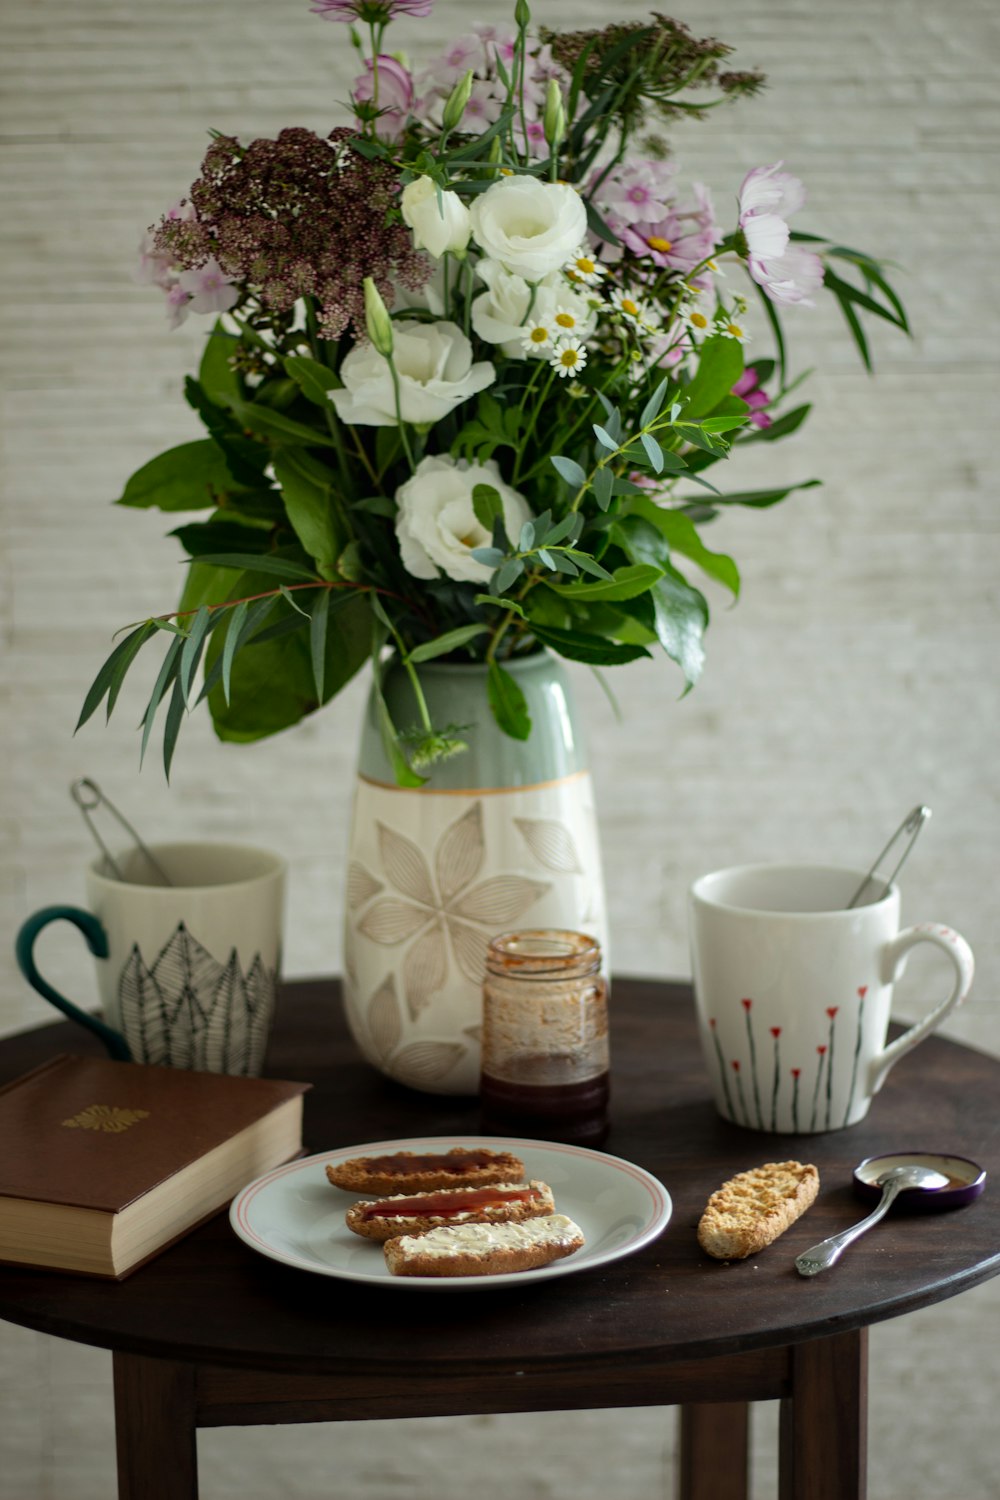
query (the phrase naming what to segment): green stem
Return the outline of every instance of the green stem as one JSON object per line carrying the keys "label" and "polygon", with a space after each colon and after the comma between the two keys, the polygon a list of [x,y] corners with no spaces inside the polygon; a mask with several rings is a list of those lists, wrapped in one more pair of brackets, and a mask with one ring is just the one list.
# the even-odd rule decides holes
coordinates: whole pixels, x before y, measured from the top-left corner
{"label": "green stem", "polygon": [[412,474],[416,467],[406,427],[401,414],[401,399],[399,377],[395,365],[393,357],[389,355],[386,357],[393,383],[394,399],[398,428],[403,448]]}
{"label": "green stem", "polygon": [[515,463],[514,473],[511,482],[516,487],[520,470],[522,457],[534,432],[540,412],[546,401],[557,372],[550,366],[547,382],[532,413],[528,426],[522,438]]}

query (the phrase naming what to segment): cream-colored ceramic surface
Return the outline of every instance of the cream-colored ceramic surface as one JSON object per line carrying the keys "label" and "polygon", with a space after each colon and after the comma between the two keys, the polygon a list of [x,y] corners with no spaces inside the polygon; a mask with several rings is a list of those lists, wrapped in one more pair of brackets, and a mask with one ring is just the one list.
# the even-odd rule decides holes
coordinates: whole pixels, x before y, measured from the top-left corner
{"label": "cream-colored ceramic surface", "polygon": [[[899,890],[893,886],[877,902],[846,909],[865,872],[824,866],[744,866],[709,874],[694,882],[690,903],[691,940],[697,1011],[703,1052],[718,1109],[728,1120],[759,1130],[812,1134],[853,1125],[864,1118],[889,1069],[967,997],[973,978],[973,957],[963,938],[944,925],[927,923],[899,931]],[[895,977],[912,946],[929,942],[947,955],[954,973],[950,993],[920,1022],[886,1047]]]}
{"label": "cream-colored ceramic surface", "polygon": [[86,879],[89,909],[99,918],[108,940],[108,957],[95,959],[104,1016],[125,1037],[134,1061],[232,1073],[260,1074],[274,1012],[275,983],[280,964],[286,863],[278,854],[233,844],[155,844],[151,850],[171,885],[136,884],[107,877],[102,856],[91,862]]}
{"label": "cream-colored ceramic surface", "polygon": [[358,778],[349,857],[345,925],[345,1004],[351,1031],[368,1060],[399,1081],[425,1091],[458,1094],[478,1091],[483,979],[487,941],[496,934],[525,926],[566,928],[594,935],[605,949],[608,936],[591,776],[583,772],[535,787],[464,792],[398,789]]}

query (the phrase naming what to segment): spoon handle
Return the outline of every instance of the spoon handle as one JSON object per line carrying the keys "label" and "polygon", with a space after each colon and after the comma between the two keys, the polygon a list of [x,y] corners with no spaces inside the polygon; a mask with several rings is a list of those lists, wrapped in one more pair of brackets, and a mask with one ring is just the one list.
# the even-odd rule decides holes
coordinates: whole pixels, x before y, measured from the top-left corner
{"label": "spoon handle", "polygon": [[819,1243],[796,1258],[795,1265],[800,1274],[808,1277],[813,1276],[835,1264],[845,1249],[884,1217],[903,1186],[897,1181],[890,1180],[884,1184],[881,1200],[872,1213],[853,1226]]}

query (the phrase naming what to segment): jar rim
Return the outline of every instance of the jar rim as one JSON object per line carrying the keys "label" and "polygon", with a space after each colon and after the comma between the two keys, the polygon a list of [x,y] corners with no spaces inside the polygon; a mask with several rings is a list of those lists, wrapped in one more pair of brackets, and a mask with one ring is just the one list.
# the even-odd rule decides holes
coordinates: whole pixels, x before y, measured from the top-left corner
{"label": "jar rim", "polygon": [[599,941],[590,935],[566,929],[540,928],[500,933],[489,941],[487,956],[487,966],[491,973],[567,976],[600,968],[601,952]]}

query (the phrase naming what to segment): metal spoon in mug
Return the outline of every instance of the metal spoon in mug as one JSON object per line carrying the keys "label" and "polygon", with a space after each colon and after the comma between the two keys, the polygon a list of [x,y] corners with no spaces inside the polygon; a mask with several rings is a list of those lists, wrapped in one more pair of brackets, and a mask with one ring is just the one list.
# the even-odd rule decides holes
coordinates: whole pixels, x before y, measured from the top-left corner
{"label": "metal spoon in mug", "polygon": [[[887,893],[895,878],[912,849],[918,835],[925,822],[931,817],[931,809],[925,805],[918,805],[907,816],[879,855],[869,871],[847,904],[847,909],[854,908],[869,885],[879,878],[884,882],[883,896]],[[879,867],[895,844],[905,833],[910,835],[909,841],[889,877],[877,875]]]}
{"label": "metal spoon in mug", "polygon": [[847,1247],[883,1218],[900,1192],[911,1189],[936,1190],[947,1186],[949,1179],[941,1173],[929,1168],[915,1164],[895,1166],[878,1177],[877,1184],[882,1187],[882,1198],[873,1212],[854,1226],[822,1241],[796,1258],[795,1265],[802,1276],[811,1277],[835,1264]]}

